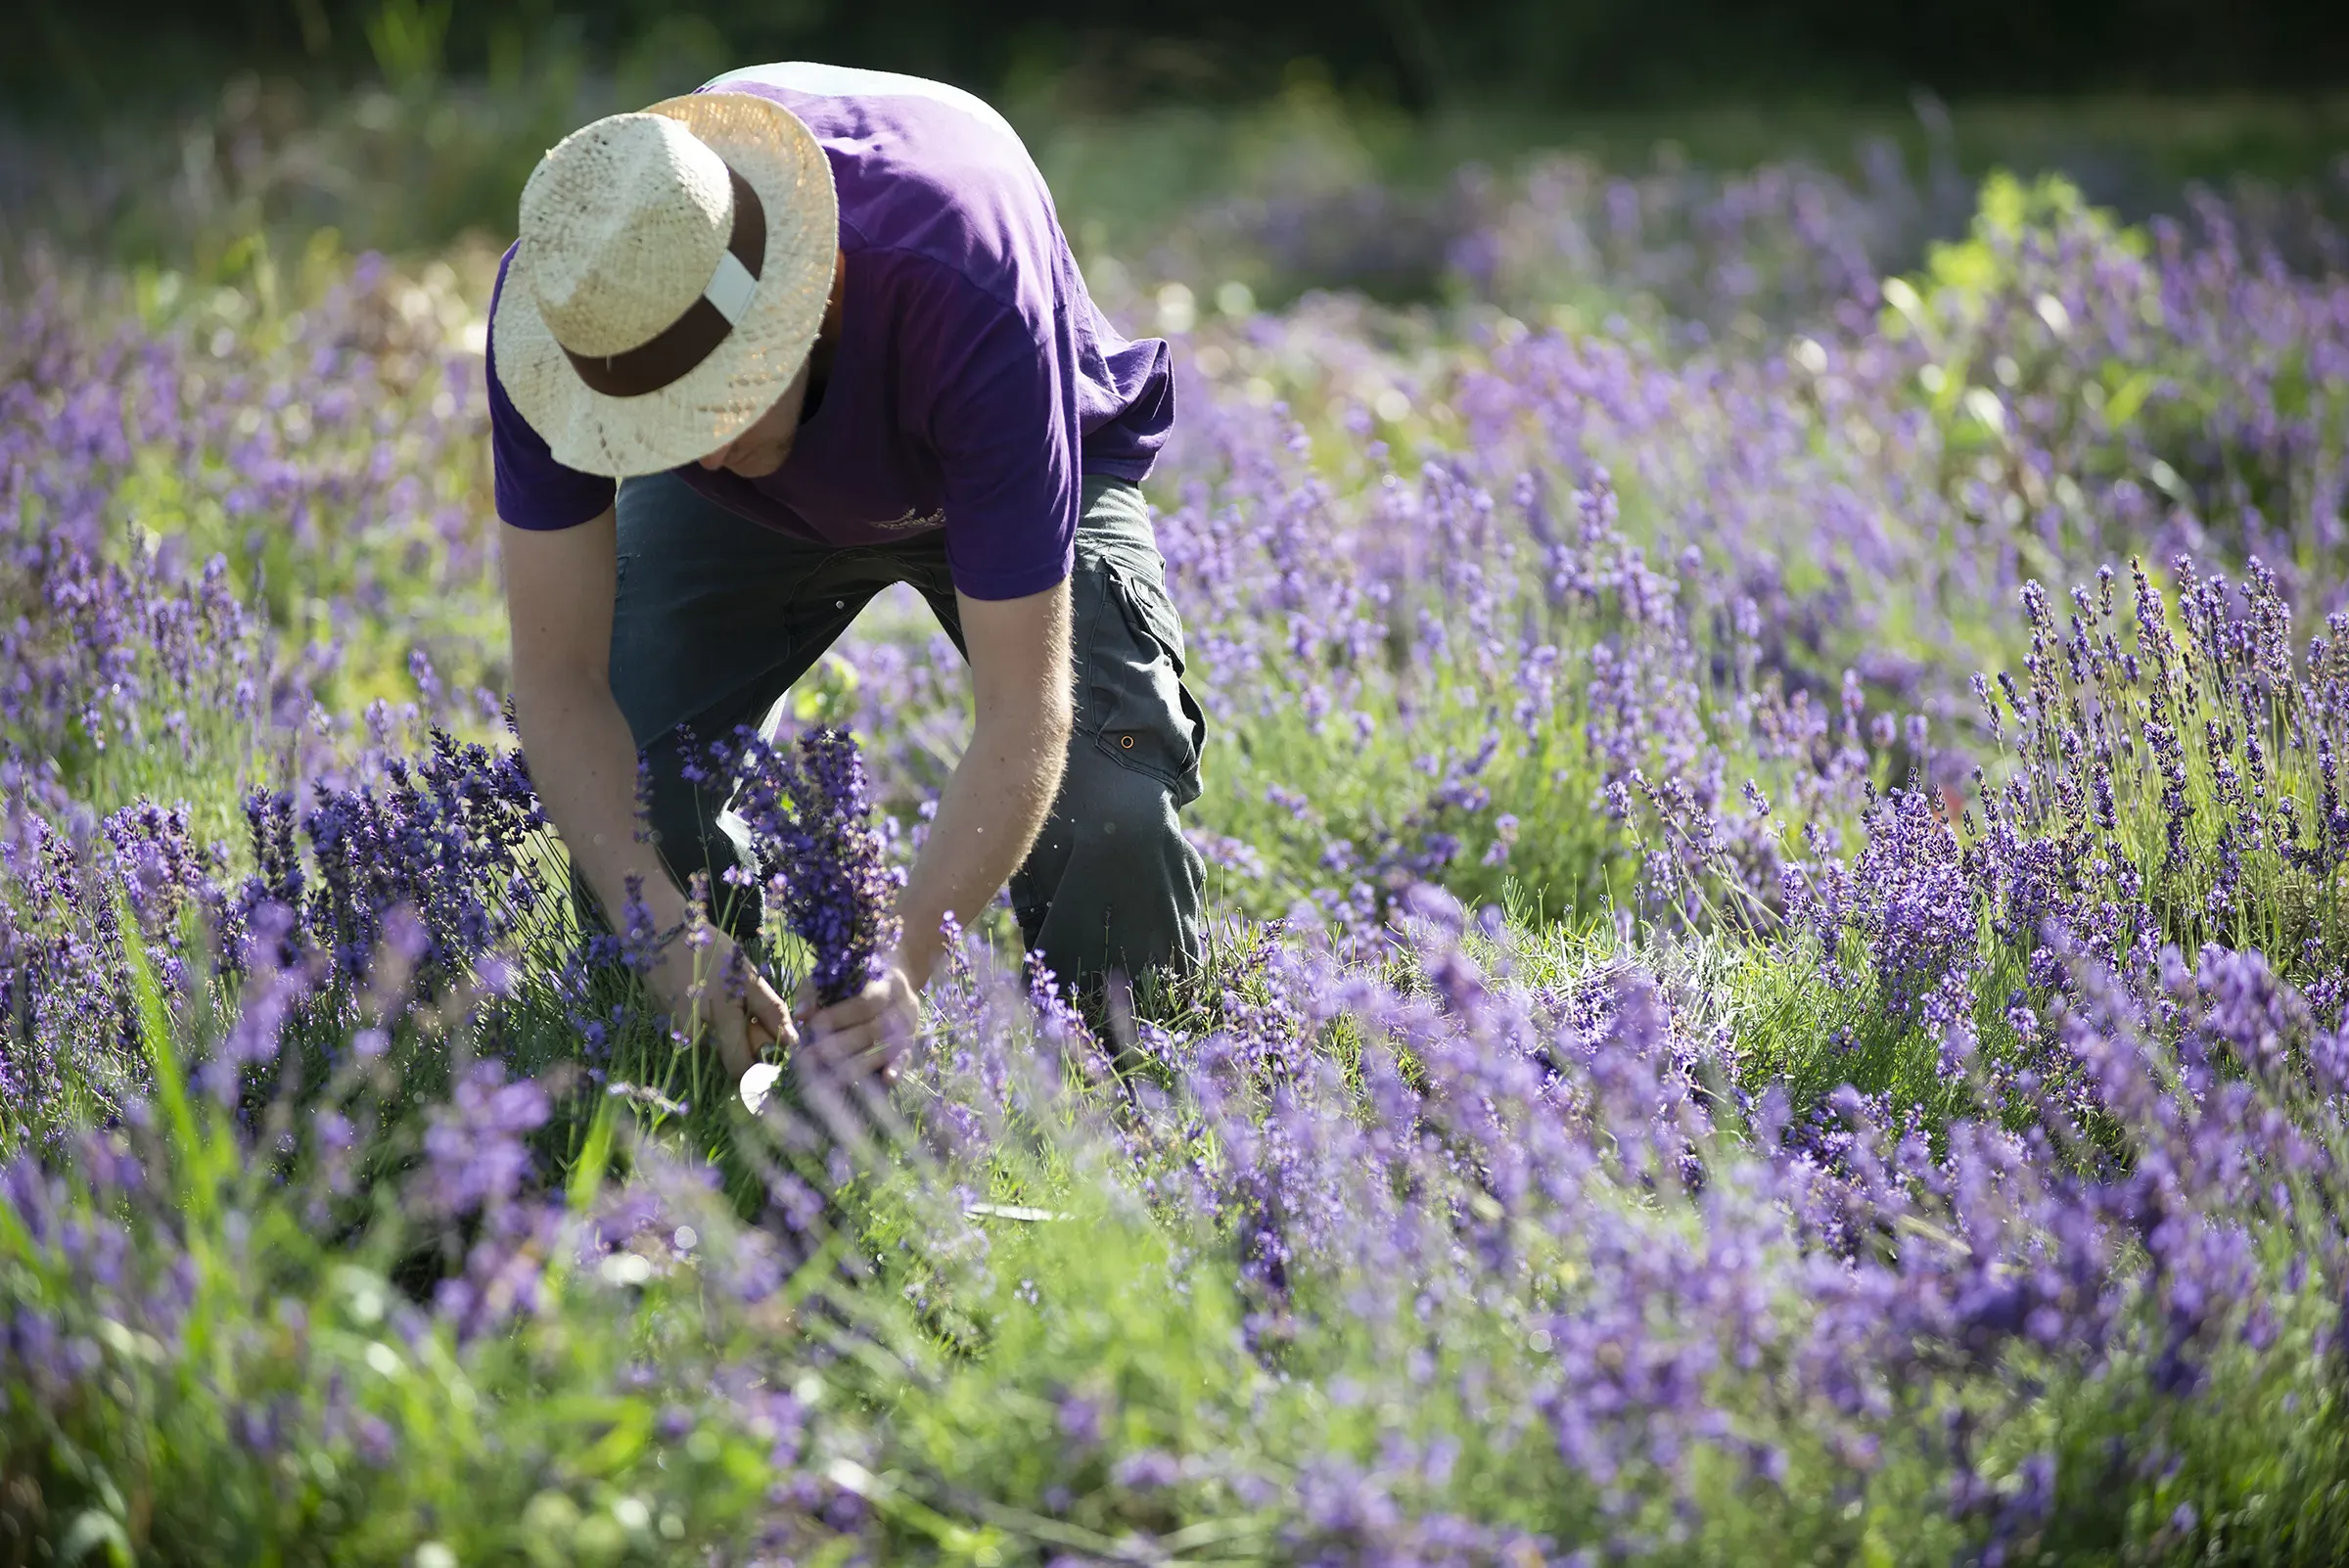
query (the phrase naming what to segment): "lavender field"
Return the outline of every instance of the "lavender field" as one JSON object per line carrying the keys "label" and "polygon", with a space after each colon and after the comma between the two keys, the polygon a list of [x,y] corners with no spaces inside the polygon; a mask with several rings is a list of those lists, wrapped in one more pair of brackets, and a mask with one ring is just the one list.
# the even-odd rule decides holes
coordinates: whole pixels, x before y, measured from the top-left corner
{"label": "lavender field", "polygon": [[[2056,180],[1992,179],[1961,236],[1922,249],[1933,207],[1893,164],[1858,181],[1801,165],[1621,175],[1569,157],[1462,177],[1436,230],[1367,186],[1329,203],[1221,203],[1143,254],[1083,257],[1113,315],[1175,342],[1182,420],[1149,488],[1212,736],[1192,832],[1212,870],[1216,950],[1205,974],[1081,1010],[1023,974],[1006,916],[972,934],[892,1097],[803,1084],[750,1112],[688,1035],[646,1009],[647,932],[584,932],[508,727],[481,353],[492,252],[413,262],[253,240],[199,271],[97,266],[25,244],[0,261],[0,1563],[1471,1564],[2336,1563],[2349,1545],[2349,244],[2324,220],[2349,184],[2259,205],[2204,196],[2132,226]],[[792,723],[858,737],[886,858],[909,856],[968,723],[962,665],[923,617],[887,601],[793,699]],[[1319,291],[1263,310],[1234,255],[1275,272],[1337,235],[1363,269],[1435,266],[1439,305]],[[785,984],[828,956],[777,931],[769,954]]]}

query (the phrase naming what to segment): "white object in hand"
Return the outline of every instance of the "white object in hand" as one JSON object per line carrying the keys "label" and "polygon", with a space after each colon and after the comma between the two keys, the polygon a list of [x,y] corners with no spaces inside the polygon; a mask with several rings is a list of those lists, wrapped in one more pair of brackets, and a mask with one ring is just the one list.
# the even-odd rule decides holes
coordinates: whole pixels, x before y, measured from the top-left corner
{"label": "white object in hand", "polygon": [[781,1073],[781,1068],[776,1064],[761,1062],[753,1065],[745,1072],[739,1085],[739,1092],[745,1106],[754,1114],[759,1112]]}

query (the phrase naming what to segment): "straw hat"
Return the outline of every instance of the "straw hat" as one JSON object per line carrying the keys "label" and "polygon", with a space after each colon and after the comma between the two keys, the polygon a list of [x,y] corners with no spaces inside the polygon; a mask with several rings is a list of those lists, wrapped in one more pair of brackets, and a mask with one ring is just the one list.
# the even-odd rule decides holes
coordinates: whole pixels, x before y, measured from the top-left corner
{"label": "straw hat", "polygon": [[610,115],[572,133],[544,156],[521,194],[519,241],[491,327],[498,378],[517,408],[568,468],[613,477],[653,473],[689,463],[726,444],[771,406],[805,363],[826,308],[838,243],[837,205],[828,162],[808,128],[786,109],[758,95],[713,92],[667,99],[640,113]]}

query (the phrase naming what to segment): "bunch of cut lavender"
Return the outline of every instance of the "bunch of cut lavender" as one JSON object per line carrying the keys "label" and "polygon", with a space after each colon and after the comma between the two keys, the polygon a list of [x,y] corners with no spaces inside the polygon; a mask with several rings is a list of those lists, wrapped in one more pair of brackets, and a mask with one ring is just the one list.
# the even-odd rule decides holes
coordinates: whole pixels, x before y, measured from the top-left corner
{"label": "bunch of cut lavender", "polygon": [[807,943],[815,955],[811,977],[819,1003],[829,1005],[854,994],[879,973],[883,955],[895,947],[900,933],[894,902],[904,873],[886,864],[883,837],[875,827],[868,782],[856,742],[845,729],[823,728],[804,733],[790,754],[746,731],[737,747],[735,809],[747,824],[772,909],[780,905],[790,929]]}

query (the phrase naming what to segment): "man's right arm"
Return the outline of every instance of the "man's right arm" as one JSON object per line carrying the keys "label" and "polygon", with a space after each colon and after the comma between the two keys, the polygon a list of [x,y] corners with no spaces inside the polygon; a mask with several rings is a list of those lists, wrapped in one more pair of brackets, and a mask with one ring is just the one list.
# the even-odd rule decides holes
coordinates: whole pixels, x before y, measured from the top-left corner
{"label": "man's right arm", "polygon": [[[622,910],[631,877],[659,930],[671,930],[685,919],[688,906],[651,845],[638,839],[636,749],[610,686],[610,646],[616,588],[616,523],[613,508],[580,526],[544,531],[503,525],[500,533],[513,654],[515,708],[521,739],[541,803],[578,867],[608,912]],[[728,1066],[737,1076],[748,1066],[756,1044],[741,1013],[722,1005],[720,989],[714,984],[712,1026]],[[771,990],[753,976],[749,1000],[750,1020],[785,1045],[796,1043],[787,1013]],[[674,1011],[684,1002],[683,965],[664,963],[655,975],[656,988]],[[710,953],[719,957],[733,947],[721,935]]]}

